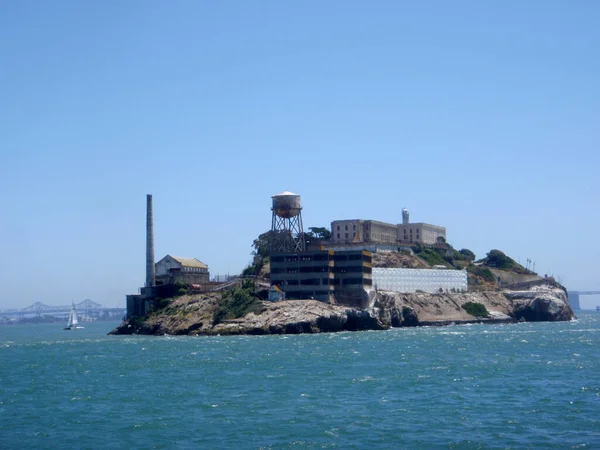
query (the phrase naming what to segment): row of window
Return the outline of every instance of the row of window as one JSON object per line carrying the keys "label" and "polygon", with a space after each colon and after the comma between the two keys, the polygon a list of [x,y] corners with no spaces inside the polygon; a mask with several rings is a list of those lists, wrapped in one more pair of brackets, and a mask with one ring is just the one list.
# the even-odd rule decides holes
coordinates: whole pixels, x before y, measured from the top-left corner
{"label": "row of window", "polygon": [[371,262],[371,256],[363,254],[362,252],[348,254],[346,253],[339,253],[331,254],[327,252],[321,252],[323,253],[309,254],[298,254],[282,256],[284,255],[273,255],[270,262],[274,263],[307,261],[326,262],[331,260],[335,261],[360,260]]}
{"label": "row of window", "polygon": [[206,269],[202,268],[188,267],[183,267],[183,271],[186,272],[206,272]]}
{"label": "row of window", "polygon": [[[306,286],[324,286],[329,285],[329,286],[352,285],[372,285],[372,279],[354,278],[350,278],[341,280],[339,279],[326,279],[312,278],[314,279],[296,280],[288,280],[281,283],[281,286],[295,286],[299,285]],[[286,290],[291,299],[291,293],[286,289]]]}
{"label": "row of window", "polygon": [[271,269],[271,275],[286,274],[309,273],[365,273],[369,274],[372,273],[372,269],[369,267],[358,266],[344,267],[334,267],[330,268],[325,266],[326,267],[304,267],[296,268],[292,267],[284,268],[277,268],[275,267]]}
{"label": "row of window", "polygon": [[329,272],[329,266],[313,266],[311,267],[304,267],[296,268],[298,267],[279,268],[273,267],[271,270],[271,274],[280,274],[287,273],[285,274],[304,273],[325,273]]}
{"label": "row of window", "polygon": [[[349,230],[348,225],[345,225],[344,227],[345,231],[348,231]],[[356,224],[353,224],[353,230],[355,231],[357,229]],[[340,231],[340,225],[337,225],[337,231]]]}

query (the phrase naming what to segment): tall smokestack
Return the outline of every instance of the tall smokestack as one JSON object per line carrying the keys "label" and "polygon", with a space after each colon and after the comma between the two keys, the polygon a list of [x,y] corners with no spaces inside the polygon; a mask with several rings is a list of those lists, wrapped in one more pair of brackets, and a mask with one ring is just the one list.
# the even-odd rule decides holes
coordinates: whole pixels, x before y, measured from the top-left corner
{"label": "tall smokestack", "polygon": [[146,287],[150,287],[155,285],[155,276],[154,253],[154,245],[153,220],[152,195],[147,195],[147,210],[146,233]]}

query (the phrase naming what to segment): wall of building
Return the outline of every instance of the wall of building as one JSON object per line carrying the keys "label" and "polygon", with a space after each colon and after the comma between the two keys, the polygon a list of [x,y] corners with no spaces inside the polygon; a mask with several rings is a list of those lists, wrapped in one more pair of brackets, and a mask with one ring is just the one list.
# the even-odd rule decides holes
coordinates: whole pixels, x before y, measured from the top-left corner
{"label": "wall of building", "polygon": [[425,269],[385,268],[373,268],[372,272],[373,284],[376,289],[387,291],[407,293],[415,293],[417,290],[429,293],[439,292],[441,290],[445,292],[454,290],[463,291],[467,291],[468,287],[466,270],[447,270]]}
{"label": "wall of building", "polygon": [[396,243],[398,231],[397,230],[397,225],[390,224],[376,221],[369,220],[365,222],[365,242],[392,243]]}
{"label": "wall of building", "polygon": [[363,220],[356,219],[352,220],[345,220],[335,221],[331,223],[331,234],[333,242],[346,242],[363,241],[365,238],[364,233],[365,229]]}
{"label": "wall of building", "polygon": [[356,295],[360,296],[363,289],[372,286],[371,264],[372,254],[361,249],[347,252],[335,252],[330,250],[298,253],[278,253],[271,255],[270,266],[270,277],[272,286],[278,286],[286,295],[286,299],[315,299],[330,302],[334,300],[334,293],[344,293],[345,297]]}
{"label": "wall of building", "polygon": [[413,243],[419,243],[432,245],[436,243],[439,237],[446,239],[446,229],[443,227],[422,223],[410,223],[408,224],[401,224],[397,225],[398,233],[397,239],[402,242]]}
{"label": "wall of building", "polygon": [[314,299],[329,302],[334,289],[333,282],[333,251],[311,251],[313,252],[289,253],[276,253],[271,255],[270,262],[270,275],[271,285],[279,287],[286,295],[287,299]]}
{"label": "wall of building", "polygon": [[209,283],[209,272],[189,272],[185,271],[179,272],[177,271],[173,271],[169,273],[156,276],[156,284],[173,284],[177,282],[187,284],[201,284],[203,285]]}
{"label": "wall of building", "polygon": [[126,317],[129,319],[136,317],[142,317],[149,313],[152,309],[154,300],[154,297],[148,297],[144,295],[136,294],[131,295],[126,295],[126,309],[127,307]]}
{"label": "wall of building", "polygon": [[330,249],[336,251],[349,251],[364,250],[372,253],[383,252],[394,252],[407,251],[411,253],[413,252],[412,247],[408,244],[404,244],[396,243],[392,244],[370,243],[361,242],[357,243],[342,243],[324,242],[322,245],[324,249]]}
{"label": "wall of building", "polygon": [[361,286],[372,286],[372,253],[360,250],[353,251],[339,252],[334,252],[334,265],[333,269],[334,277],[334,285],[336,289],[346,287]]}
{"label": "wall of building", "polygon": [[426,244],[434,244],[438,242],[438,238],[443,238],[443,241],[446,242],[446,229],[443,227],[422,223],[421,224],[421,236],[422,238],[421,243]]}

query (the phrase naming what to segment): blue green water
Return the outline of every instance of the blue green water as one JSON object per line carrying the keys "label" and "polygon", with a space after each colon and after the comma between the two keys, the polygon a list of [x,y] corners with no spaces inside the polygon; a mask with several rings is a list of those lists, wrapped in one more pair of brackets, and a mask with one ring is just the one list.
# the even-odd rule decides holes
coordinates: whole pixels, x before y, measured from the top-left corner
{"label": "blue green water", "polygon": [[0,448],[352,448],[600,448],[600,314],[589,312],[572,322],[401,329],[374,332],[281,336],[215,337],[181,337],[105,336],[117,323],[89,323],[84,330],[63,331],[60,325],[0,326]]}

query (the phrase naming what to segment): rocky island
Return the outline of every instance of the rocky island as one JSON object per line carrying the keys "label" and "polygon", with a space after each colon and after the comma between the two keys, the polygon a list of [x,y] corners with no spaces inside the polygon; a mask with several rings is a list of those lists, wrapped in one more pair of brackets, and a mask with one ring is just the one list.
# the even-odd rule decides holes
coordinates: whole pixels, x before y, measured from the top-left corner
{"label": "rocky island", "polygon": [[[403,293],[372,289],[365,293],[363,303],[357,307],[314,300],[298,300],[268,301],[265,281],[269,271],[268,259],[252,269],[257,272],[252,278],[240,279],[230,289],[220,292],[194,294],[182,289],[172,298],[156,300],[150,312],[142,317],[131,317],[110,334],[185,335],[239,335],[288,334],[389,329],[393,327],[404,327],[480,323],[509,323],[523,321],[569,321],[575,316],[568,302],[566,289],[552,278],[534,275],[498,250],[488,252],[488,257],[475,264],[467,258],[461,260],[456,253],[445,251],[445,262],[466,267],[472,292]],[[435,252],[424,253],[422,248],[415,253],[387,252],[375,255],[373,267],[427,267],[439,262]]]}

